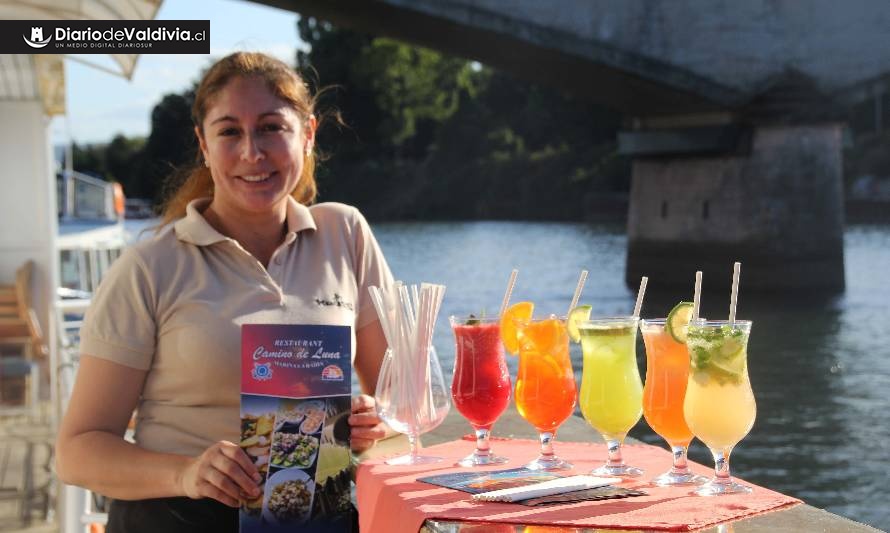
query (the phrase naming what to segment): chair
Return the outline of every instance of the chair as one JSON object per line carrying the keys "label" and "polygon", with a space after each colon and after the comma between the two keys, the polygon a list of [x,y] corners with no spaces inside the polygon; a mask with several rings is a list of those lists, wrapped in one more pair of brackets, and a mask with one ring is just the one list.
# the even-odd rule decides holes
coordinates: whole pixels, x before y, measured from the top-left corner
{"label": "chair", "polygon": [[[15,285],[0,286],[0,400],[4,404],[0,409],[0,415],[12,415],[25,414],[34,419],[39,418],[40,409],[39,405],[40,363],[48,358],[49,350],[36,313],[32,306],[31,291],[31,281],[33,269],[33,262],[29,260],[17,270]],[[21,407],[10,407],[5,405],[10,399],[13,404],[21,403]]]}

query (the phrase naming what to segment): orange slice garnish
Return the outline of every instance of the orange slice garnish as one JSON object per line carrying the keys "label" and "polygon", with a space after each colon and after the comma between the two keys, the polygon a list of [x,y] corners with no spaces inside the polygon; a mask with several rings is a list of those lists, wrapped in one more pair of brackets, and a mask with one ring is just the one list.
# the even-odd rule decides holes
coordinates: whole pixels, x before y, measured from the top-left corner
{"label": "orange slice garnish", "polygon": [[519,350],[520,344],[518,323],[526,322],[530,320],[532,316],[534,308],[534,304],[530,302],[519,302],[509,307],[501,317],[500,324],[501,339],[507,352],[515,355]]}

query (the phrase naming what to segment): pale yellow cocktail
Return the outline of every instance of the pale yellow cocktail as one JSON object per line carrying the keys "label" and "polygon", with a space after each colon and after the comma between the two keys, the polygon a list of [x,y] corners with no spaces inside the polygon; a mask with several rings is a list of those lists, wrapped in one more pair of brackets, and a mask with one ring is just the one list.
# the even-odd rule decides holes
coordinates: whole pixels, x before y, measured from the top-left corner
{"label": "pale yellow cocktail", "polygon": [[747,347],[751,326],[751,321],[736,321],[732,324],[721,321],[707,321],[699,319],[690,322],[687,339],[691,367],[684,404],[684,413],[687,423],[693,434],[708,446],[715,458],[716,476],[699,490],[700,495],[709,495],[742,492],[750,492],[750,488],[733,482],[729,473],[729,457],[735,445],[746,436],[753,426],[756,415],[756,406],[747,370]]}

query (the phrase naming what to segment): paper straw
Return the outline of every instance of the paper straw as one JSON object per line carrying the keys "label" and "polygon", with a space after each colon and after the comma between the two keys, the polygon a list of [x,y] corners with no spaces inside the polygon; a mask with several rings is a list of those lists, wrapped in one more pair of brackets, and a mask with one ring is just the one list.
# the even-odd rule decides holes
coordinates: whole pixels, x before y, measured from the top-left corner
{"label": "paper straw", "polygon": [[518,275],[518,269],[513,269],[510,276],[505,294],[500,309],[499,316],[503,316],[505,312],[510,299],[517,275]]}
{"label": "paper straw", "polygon": [[740,262],[734,262],[733,272],[731,294],[729,317],[729,323],[732,327],[735,321],[737,301],[740,273]]}
{"label": "paper straw", "polygon": [[697,319],[699,314],[700,298],[701,289],[702,281],[702,271],[696,271],[695,278],[694,296],[693,303],[693,313],[692,318]]}
{"label": "paper straw", "polygon": [[571,313],[572,309],[576,307],[580,298],[586,279],[588,275],[588,270],[582,270],[570,306],[568,310],[567,315]]}
{"label": "paper straw", "polygon": [[641,280],[635,305],[633,315],[634,318],[638,318],[640,315],[641,309],[646,288],[649,277],[643,276]]}

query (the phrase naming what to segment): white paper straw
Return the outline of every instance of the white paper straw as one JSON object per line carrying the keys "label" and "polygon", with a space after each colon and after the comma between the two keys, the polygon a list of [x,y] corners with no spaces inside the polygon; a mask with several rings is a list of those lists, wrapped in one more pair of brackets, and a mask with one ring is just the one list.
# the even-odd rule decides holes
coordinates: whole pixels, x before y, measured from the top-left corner
{"label": "white paper straw", "polygon": [[700,298],[701,289],[702,283],[702,271],[696,271],[695,278],[694,296],[693,303],[693,313],[692,318],[697,319],[699,314]]}
{"label": "white paper straw", "polygon": [[731,294],[729,317],[729,324],[733,325],[735,321],[740,273],[740,262],[734,262],[733,272]]}
{"label": "white paper straw", "polygon": [[568,310],[567,315],[571,313],[572,309],[576,307],[580,298],[586,279],[588,275],[588,270],[582,270],[570,305]]}
{"label": "white paper straw", "polygon": [[638,318],[640,315],[641,309],[646,288],[649,277],[643,276],[641,280],[635,305],[633,313],[633,317]]}
{"label": "white paper straw", "polygon": [[503,316],[505,312],[509,302],[518,272],[518,269],[513,269],[510,276],[507,287],[498,316]]}

